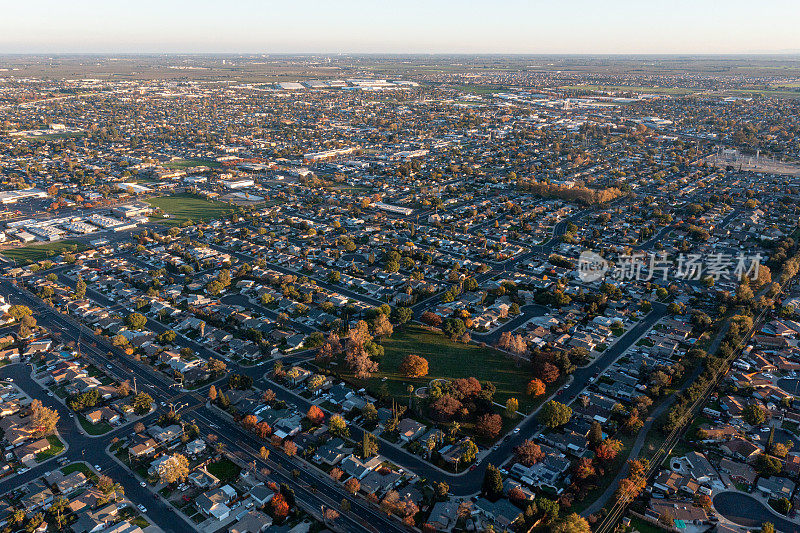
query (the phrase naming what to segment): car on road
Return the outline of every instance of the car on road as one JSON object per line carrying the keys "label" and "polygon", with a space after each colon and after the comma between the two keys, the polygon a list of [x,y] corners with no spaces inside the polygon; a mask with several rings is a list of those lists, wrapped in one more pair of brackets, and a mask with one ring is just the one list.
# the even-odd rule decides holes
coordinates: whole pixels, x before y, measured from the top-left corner
{"label": "car on road", "polygon": [[138,504],[137,507],[142,513],[146,513],[147,511],[146,506],[145,508],[142,504]]}
{"label": "car on road", "polygon": [[113,368],[112,365],[108,364],[105,366],[109,369],[112,369]]}
{"label": "car on road", "polygon": [[98,471],[99,473],[102,470],[100,466],[98,465],[94,465],[94,469]]}
{"label": "car on road", "polygon": [[478,465],[475,464],[471,465],[469,469],[470,471],[474,471],[477,467],[477,466]]}
{"label": "car on road", "polygon": [[140,484],[141,487],[146,487],[147,485],[145,481],[141,481]]}
{"label": "car on road", "polygon": [[498,470],[501,474],[506,475],[508,475],[508,471],[506,469],[502,469],[502,468]]}
{"label": "car on road", "polygon": [[519,427],[515,427],[517,428],[514,428],[513,433],[516,434],[520,432],[520,428]]}

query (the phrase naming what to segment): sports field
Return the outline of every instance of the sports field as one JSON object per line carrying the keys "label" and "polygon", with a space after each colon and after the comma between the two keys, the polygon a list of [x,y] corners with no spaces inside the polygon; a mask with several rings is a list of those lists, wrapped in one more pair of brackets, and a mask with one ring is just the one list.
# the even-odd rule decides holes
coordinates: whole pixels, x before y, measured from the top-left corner
{"label": "sports field", "polygon": [[32,245],[4,250],[0,253],[9,259],[16,261],[19,265],[25,265],[41,261],[60,254],[66,251],[71,252],[85,250],[88,246],[81,242],[65,240],[51,243]]}
{"label": "sports field", "polygon": [[164,214],[169,214],[169,219],[155,216],[150,219],[168,226],[179,226],[187,222],[194,223],[201,222],[226,216],[234,212],[236,207],[219,201],[209,200],[196,195],[188,194],[179,194],[155,198],[146,201],[155,208],[160,208]]}

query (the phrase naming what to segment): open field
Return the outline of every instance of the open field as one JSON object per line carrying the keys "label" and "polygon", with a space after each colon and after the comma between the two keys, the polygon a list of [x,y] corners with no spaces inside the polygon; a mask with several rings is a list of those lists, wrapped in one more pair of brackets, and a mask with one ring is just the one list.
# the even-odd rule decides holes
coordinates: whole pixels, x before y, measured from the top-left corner
{"label": "open field", "polygon": [[44,260],[50,257],[61,254],[65,251],[80,251],[85,250],[88,246],[84,243],[74,241],[67,240],[55,242],[7,249],[0,252],[7,258],[15,261],[21,265],[29,264]]}
{"label": "open field", "polygon": [[155,198],[146,201],[155,208],[160,208],[165,214],[169,214],[171,218],[151,217],[151,219],[168,226],[178,226],[186,222],[196,222],[223,217],[235,211],[235,207],[222,202],[214,201],[190,194],[180,194]]}
{"label": "open field", "polygon": [[62,139],[77,138],[82,137],[86,134],[83,132],[66,132],[62,133],[50,133],[39,135],[30,135],[22,136],[21,138],[29,141],[40,142],[50,141]]}
{"label": "open field", "polygon": [[[444,335],[428,331],[418,326],[406,326],[401,330],[397,330],[392,337],[382,342],[386,352],[380,363],[379,372],[367,381],[368,388],[376,392],[384,383],[392,396],[402,402],[407,402],[408,396],[407,386],[411,383],[415,387],[426,386],[432,379],[441,378],[449,379],[475,377],[479,380],[491,381],[497,387],[495,401],[502,404],[510,397],[516,397],[520,402],[520,411],[528,411],[535,402],[525,394],[526,386],[531,377],[525,368],[516,366],[514,362],[502,353],[490,347],[482,348],[476,345],[452,342]],[[422,378],[409,378],[399,373],[398,368],[404,356],[412,352],[428,360],[429,375]]]}
{"label": "open field", "polygon": [[200,159],[178,159],[165,164],[164,167],[172,169],[183,169],[204,166],[211,168],[218,168],[222,165],[216,161]]}
{"label": "open field", "polygon": [[560,89],[567,90],[607,91],[645,93],[677,95],[684,95],[699,92],[699,90],[695,89],[675,87],[656,87],[634,86],[615,86],[593,85],[588,84],[584,85],[561,86]]}

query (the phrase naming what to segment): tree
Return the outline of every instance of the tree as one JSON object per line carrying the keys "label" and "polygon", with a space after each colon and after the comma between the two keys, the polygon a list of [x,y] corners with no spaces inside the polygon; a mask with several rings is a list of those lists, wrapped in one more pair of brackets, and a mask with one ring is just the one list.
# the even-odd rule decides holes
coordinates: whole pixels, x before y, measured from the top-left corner
{"label": "tree", "polygon": [[396,310],[396,317],[399,324],[405,324],[413,319],[413,312],[410,308],[404,307],[397,307]]}
{"label": "tree", "polygon": [[258,420],[256,416],[252,414],[248,414],[242,418],[241,424],[243,428],[249,431],[253,431],[256,427]]}
{"label": "tree", "polygon": [[130,382],[127,380],[121,382],[118,386],[116,390],[117,394],[121,397],[127,397],[130,393],[131,389],[130,388]]}
{"label": "tree", "polygon": [[362,416],[366,422],[371,423],[376,421],[378,417],[378,412],[373,403],[368,403],[362,408],[361,412]]}
{"label": "tree", "polygon": [[361,445],[361,454],[362,458],[366,460],[368,458],[373,456],[377,454],[378,450],[378,444],[376,438],[370,433],[364,430]]}
{"label": "tree", "polygon": [[442,317],[436,314],[429,311],[424,311],[420,317],[420,320],[425,324],[429,325],[433,327],[441,327],[443,321]]}
{"label": "tree", "polygon": [[790,501],[787,498],[783,497],[771,503],[772,507],[778,512],[784,515],[787,515],[791,509],[792,506]]}
{"label": "tree", "polygon": [[393,327],[388,318],[385,314],[379,313],[373,321],[373,333],[375,337],[381,338],[386,337],[390,337],[393,333]]}
{"label": "tree", "polygon": [[212,385],[209,389],[208,397],[210,401],[214,402],[217,398],[217,391],[214,385]]}
{"label": "tree", "polygon": [[287,456],[292,457],[296,454],[298,447],[293,441],[287,440],[283,444],[283,451]]}
{"label": "tree", "polygon": [[516,415],[519,408],[519,401],[515,398],[511,397],[506,402],[506,416],[509,418],[514,418]]}
{"label": "tree", "polygon": [[85,296],[87,286],[80,275],[78,275],[75,289],[74,294],[77,299],[83,299]]}
{"label": "tree", "polygon": [[218,359],[210,358],[206,364],[206,368],[214,377],[218,377],[223,375],[226,371],[227,367],[226,363]]}
{"label": "tree", "polygon": [[749,424],[753,426],[759,425],[764,423],[766,419],[766,413],[764,409],[760,404],[753,403],[746,406],[743,411],[743,417],[745,421]]}
{"label": "tree", "polygon": [[125,320],[126,323],[131,329],[140,330],[145,326],[147,322],[147,318],[143,315],[137,312],[133,312],[128,315]]}
{"label": "tree", "polygon": [[316,405],[312,404],[309,409],[306,416],[309,421],[313,425],[317,425],[321,424],[324,419],[324,412]]}
{"label": "tree", "polygon": [[340,414],[335,414],[330,417],[328,425],[330,433],[337,436],[344,438],[349,434],[345,420]]}
{"label": "tree", "polygon": [[444,324],[443,331],[451,340],[455,340],[463,336],[466,331],[466,327],[462,319],[455,318],[447,318]]}
{"label": "tree", "polygon": [[354,495],[360,490],[360,483],[356,478],[350,477],[344,484],[345,489],[350,493]]}
{"label": "tree", "polygon": [[575,464],[574,471],[575,478],[579,480],[583,480],[591,477],[596,475],[596,470],[592,460],[587,457],[583,457]]}
{"label": "tree", "polygon": [[266,421],[262,421],[257,424],[254,432],[259,438],[263,439],[267,439],[272,432],[272,428],[270,426]]}
{"label": "tree", "polygon": [[8,313],[13,319],[19,321],[24,317],[32,315],[32,311],[27,306],[16,304],[18,305],[13,305],[9,308]]}
{"label": "tree", "polygon": [[432,403],[430,407],[435,417],[440,420],[443,421],[449,420],[461,408],[462,404],[452,396],[448,394],[444,394]]}
{"label": "tree", "polygon": [[478,447],[471,439],[467,439],[462,447],[461,461],[465,463],[470,463],[475,460],[476,456],[478,452]]}
{"label": "tree", "polygon": [[59,417],[58,413],[54,410],[43,406],[40,400],[33,400],[31,404],[31,413],[28,426],[34,437],[41,437],[53,434],[55,431]]}
{"label": "tree", "polygon": [[492,464],[488,464],[484,476],[482,487],[483,493],[491,500],[495,500],[503,495],[503,481],[502,476],[498,469]]}
{"label": "tree", "polygon": [[554,524],[550,530],[554,533],[591,533],[591,529],[587,520],[576,513],[574,511]]}
{"label": "tree", "polygon": [[264,445],[260,449],[259,454],[260,458],[265,461],[268,459],[270,452]]}
{"label": "tree", "polygon": [[616,439],[605,439],[595,448],[595,455],[598,460],[605,462],[613,460],[623,448],[622,442]]}
{"label": "tree", "polygon": [[546,392],[546,388],[544,382],[539,379],[535,378],[530,380],[527,386],[526,391],[527,395],[537,397],[542,395]]}
{"label": "tree", "polygon": [[186,479],[189,473],[189,463],[185,456],[180,454],[174,454],[161,463],[158,468],[158,474],[160,482],[167,484],[182,482]]}
{"label": "tree", "polygon": [[546,383],[554,383],[558,378],[560,374],[558,367],[548,362],[544,362],[541,366],[539,373],[539,377]]}
{"label": "tree", "polygon": [[539,413],[539,421],[549,428],[554,428],[568,423],[572,415],[572,409],[568,406],[554,400],[551,400],[543,405]]}
{"label": "tree", "polygon": [[289,511],[289,505],[284,496],[280,493],[275,494],[270,502],[270,507],[272,512],[272,516],[277,520],[282,520],[288,515]]}
{"label": "tree", "polygon": [[493,439],[498,436],[502,428],[502,419],[500,415],[496,414],[484,414],[477,418],[475,429],[481,435],[489,439]]}
{"label": "tree", "polygon": [[756,459],[754,466],[759,475],[766,477],[770,477],[776,475],[781,472],[782,466],[781,462],[778,458],[765,454],[760,454]]}
{"label": "tree", "polygon": [[150,411],[152,404],[153,400],[151,396],[144,392],[140,392],[134,396],[133,400],[131,404],[136,414],[142,415]]}
{"label": "tree", "polygon": [[763,533],[775,533],[775,529],[774,525],[770,522],[765,522],[764,524],[763,522],[760,532]]}
{"label": "tree", "polygon": [[560,512],[560,506],[557,502],[545,497],[537,497],[534,502],[536,507],[541,515],[542,523],[547,526],[557,520]]}
{"label": "tree", "polygon": [[602,442],[603,438],[603,431],[602,426],[598,421],[593,421],[591,425],[590,430],[588,437],[589,442],[591,446],[596,447]]}
{"label": "tree", "polygon": [[544,454],[542,451],[540,446],[531,440],[525,440],[520,445],[515,447],[513,451],[515,461],[529,467],[539,462],[544,458]]}
{"label": "tree", "polygon": [[405,376],[414,378],[423,377],[428,374],[428,362],[426,359],[415,354],[407,354],[404,358],[398,370]]}

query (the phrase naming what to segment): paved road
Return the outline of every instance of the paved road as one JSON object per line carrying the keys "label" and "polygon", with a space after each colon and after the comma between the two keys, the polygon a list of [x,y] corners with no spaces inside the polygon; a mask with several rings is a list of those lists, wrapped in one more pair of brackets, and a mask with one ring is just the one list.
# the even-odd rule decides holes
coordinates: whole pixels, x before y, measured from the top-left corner
{"label": "paved road", "polygon": [[800,533],[800,525],[778,515],[770,510],[760,501],[747,494],[737,492],[728,491],[717,493],[713,498],[713,505],[718,514],[730,521],[748,528],[759,528],[766,522],[771,522],[777,530],[783,533]]}
{"label": "paved road", "polygon": [[[175,391],[174,383],[160,373],[123,355],[104,339],[96,337],[89,330],[82,333],[79,325],[43,303],[26,291],[22,291],[5,280],[0,280],[0,293],[8,297],[9,302],[27,305],[32,309],[40,325],[52,331],[61,333],[63,341],[80,341],[82,354],[98,366],[112,365],[111,372],[119,376],[137,377],[139,389],[145,389],[157,401],[186,403],[184,418],[196,420],[205,433],[216,433],[226,445],[227,450],[250,463],[263,443],[205,404],[204,390],[195,393]],[[338,523],[344,531],[405,532],[408,528],[382,513],[362,499],[353,497],[331,479],[307,467],[297,459],[275,452],[266,463],[256,460],[270,469],[277,480],[285,483],[295,491],[297,499],[311,512],[319,512],[321,505],[337,507],[343,498],[350,500],[351,510],[341,516]],[[154,499],[150,490],[141,487],[135,476],[110,458],[104,451],[113,437],[130,433],[130,427],[121,428],[98,438],[91,438],[79,432],[66,407],[33,388],[31,392],[37,397],[46,397],[59,412],[63,421],[70,421],[72,429],[67,424],[61,433],[70,446],[66,457],[96,464],[122,483],[128,497],[135,503],[145,505],[154,521],[168,532],[192,531],[191,527],[178,519],[170,506],[158,499]],[[23,476],[9,478],[0,483],[0,493],[42,475],[54,467],[47,462],[27,472]],[[0,369],[0,376],[14,374],[13,378],[25,387],[40,387],[29,377],[25,378],[27,366],[12,365]],[[239,368],[234,366],[234,370],[252,373],[264,372],[256,368]],[[145,424],[155,418],[155,413],[144,419]],[[297,477],[291,474],[295,469],[300,473]]]}

